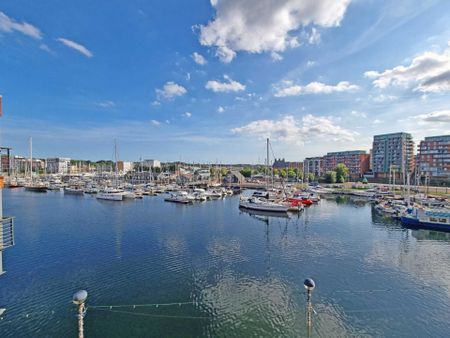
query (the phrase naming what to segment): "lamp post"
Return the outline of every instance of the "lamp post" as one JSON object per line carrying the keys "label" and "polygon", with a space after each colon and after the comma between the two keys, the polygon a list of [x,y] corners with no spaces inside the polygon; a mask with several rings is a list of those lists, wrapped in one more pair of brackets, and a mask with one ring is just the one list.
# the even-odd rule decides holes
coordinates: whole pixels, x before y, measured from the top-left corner
{"label": "lamp post", "polygon": [[312,313],[313,311],[311,299],[312,297],[312,292],[315,288],[315,283],[313,279],[310,278],[306,278],[304,282],[304,286],[307,291],[307,322],[308,332],[310,332],[312,324]]}
{"label": "lamp post", "polygon": [[78,320],[78,337],[80,338],[84,338],[84,317],[86,313],[85,302],[87,298],[88,294],[86,290],[80,290],[75,293],[72,300],[74,304],[78,306],[78,312],[77,316]]}

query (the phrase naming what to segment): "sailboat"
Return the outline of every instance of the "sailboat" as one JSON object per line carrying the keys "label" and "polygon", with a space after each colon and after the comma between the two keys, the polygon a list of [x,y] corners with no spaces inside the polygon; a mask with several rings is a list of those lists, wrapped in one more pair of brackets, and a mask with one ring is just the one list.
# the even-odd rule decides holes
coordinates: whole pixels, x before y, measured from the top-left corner
{"label": "sailboat", "polygon": [[115,140],[114,145],[115,167],[114,182],[115,180],[115,187],[111,188],[106,188],[103,190],[98,192],[96,196],[97,199],[115,201],[122,201],[125,199],[134,199],[135,195],[134,194],[130,192],[126,192],[122,190],[117,187],[117,182],[118,168],[117,163],[118,159],[117,152],[117,145]]}
{"label": "sailboat", "polygon": [[26,185],[25,186],[25,190],[34,192],[38,192],[43,193],[47,192],[47,186],[41,183],[34,183],[33,178],[33,166],[32,147],[32,140],[31,136],[29,140],[30,152],[30,181],[31,182]]}
{"label": "sailboat", "polygon": [[[291,205],[284,203],[280,203],[261,198],[256,196],[252,196],[248,197],[242,196],[239,202],[239,207],[242,208],[260,211],[278,212],[285,213],[292,209]],[[270,166],[269,153],[269,138],[267,138],[267,164],[266,185],[266,189],[268,192]]]}

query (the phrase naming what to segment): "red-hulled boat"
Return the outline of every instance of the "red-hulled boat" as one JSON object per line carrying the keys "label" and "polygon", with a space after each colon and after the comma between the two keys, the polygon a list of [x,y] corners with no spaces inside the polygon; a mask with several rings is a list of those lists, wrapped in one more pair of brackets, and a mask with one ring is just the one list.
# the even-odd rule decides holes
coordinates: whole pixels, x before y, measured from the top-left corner
{"label": "red-hulled boat", "polygon": [[313,204],[313,201],[305,197],[291,197],[286,199],[294,205],[297,205],[302,204],[306,206],[309,206]]}

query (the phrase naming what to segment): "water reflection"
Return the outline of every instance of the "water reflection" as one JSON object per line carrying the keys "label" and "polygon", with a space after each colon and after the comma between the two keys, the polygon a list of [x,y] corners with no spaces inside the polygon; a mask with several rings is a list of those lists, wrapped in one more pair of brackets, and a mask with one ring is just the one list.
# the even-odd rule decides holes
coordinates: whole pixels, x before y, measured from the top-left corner
{"label": "water reflection", "polygon": [[[61,337],[74,335],[76,324],[67,304],[74,289],[83,288],[89,290],[91,304],[123,304],[186,301],[194,300],[198,305],[194,308],[165,309],[164,314],[171,315],[208,317],[199,321],[177,320],[170,318],[153,319],[106,313],[89,313],[86,319],[86,331],[90,337],[147,336],[199,337],[306,337],[304,278],[311,277],[318,283],[312,302],[318,314],[314,316],[312,336],[330,337],[367,336],[447,336],[450,299],[450,242],[448,234],[430,231],[405,229],[396,221],[378,214],[368,203],[349,197],[325,199],[298,215],[269,214],[238,209],[239,197],[181,207],[166,203],[156,197],[147,197],[136,203],[102,203],[93,198],[66,198],[61,194],[51,194],[38,198],[24,194],[5,197],[7,213],[18,215],[16,245],[6,257],[10,271],[0,279],[0,305],[9,307],[4,320],[0,322],[2,337],[43,336],[47,333]],[[42,315],[37,319],[24,317],[26,313],[44,312],[54,310],[59,314],[58,318]]]}

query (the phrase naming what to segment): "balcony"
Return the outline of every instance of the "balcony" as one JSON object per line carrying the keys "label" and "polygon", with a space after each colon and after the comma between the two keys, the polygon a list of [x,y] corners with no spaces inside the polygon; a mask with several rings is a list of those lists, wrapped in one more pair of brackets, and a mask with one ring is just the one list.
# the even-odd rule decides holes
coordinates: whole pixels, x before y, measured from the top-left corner
{"label": "balcony", "polygon": [[4,217],[0,222],[0,251],[5,249],[14,245],[14,217]]}

